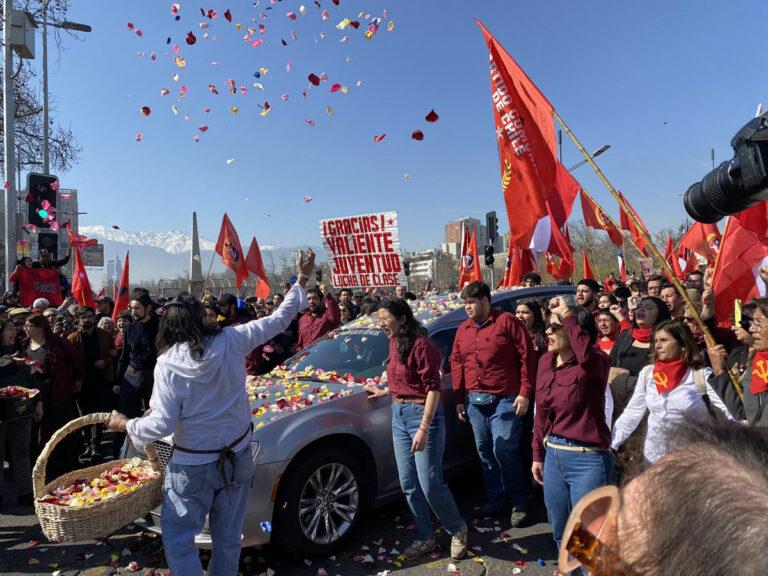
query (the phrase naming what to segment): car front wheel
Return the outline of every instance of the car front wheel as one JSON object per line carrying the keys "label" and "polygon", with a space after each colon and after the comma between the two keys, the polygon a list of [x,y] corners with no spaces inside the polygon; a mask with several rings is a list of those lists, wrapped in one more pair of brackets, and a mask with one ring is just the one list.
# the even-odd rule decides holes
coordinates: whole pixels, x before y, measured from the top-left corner
{"label": "car front wheel", "polygon": [[364,503],[365,477],[358,463],[348,454],[337,449],[327,448],[310,455],[290,471],[281,490],[281,497],[278,503],[276,535],[280,544],[314,555],[325,555],[341,547],[354,531],[361,517]]}

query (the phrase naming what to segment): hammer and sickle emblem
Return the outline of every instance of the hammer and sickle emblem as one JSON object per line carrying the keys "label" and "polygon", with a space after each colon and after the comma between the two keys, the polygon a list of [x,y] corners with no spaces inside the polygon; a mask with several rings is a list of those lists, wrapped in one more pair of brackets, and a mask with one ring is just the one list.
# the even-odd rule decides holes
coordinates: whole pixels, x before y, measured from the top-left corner
{"label": "hammer and sickle emblem", "polygon": [[756,364],[757,368],[753,370],[753,375],[761,379],[764,383],[768,383],[768,367],[765,360],[759,360]]}
{"label": "hammer and sickle emblem", "polygon": [[657,386],[664,388],[668,388],[668,376],[664,373],[656,370],[653,374],[653,379]]}
{"label": "hammer and sickle emblem", "polygon": [[604,212],[599,206],[595,206],[595,215],[600,224],[604,226],[607,225],[607,216]]}

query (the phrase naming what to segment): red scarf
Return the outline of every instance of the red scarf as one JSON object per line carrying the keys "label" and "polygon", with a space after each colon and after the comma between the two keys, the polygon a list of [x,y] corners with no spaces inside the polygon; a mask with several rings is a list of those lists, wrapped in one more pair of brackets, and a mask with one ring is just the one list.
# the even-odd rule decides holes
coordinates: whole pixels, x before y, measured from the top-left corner
{"label": "red scarf", "polygon": [[650,343],[651,338],[651,334],[653,329],[652,327],[642,328],[637,327],[632,330],[632,338],[637,341],[643,343]]}
{"label": "red scarf", "polygon": [[601,338],[597,340],[598,347],[602,350],[607,354],[611,351],[612,348],[615,343],[615,338],[607,337],[609,338],[605,340]]}
{"label": "red scarf", "polygon": [[681,383],[689,368],[688,364],[683,359],[667,361],[657,360],[653,368],[653,379],[659,394],[669,393],[673,390]]}
{"label": "red scarf", "polygon": [[757,395],[768,390],[768,351],[760,351],[755,354],[752,363],[752,369],[750,385],[750,389],[753,395]]}

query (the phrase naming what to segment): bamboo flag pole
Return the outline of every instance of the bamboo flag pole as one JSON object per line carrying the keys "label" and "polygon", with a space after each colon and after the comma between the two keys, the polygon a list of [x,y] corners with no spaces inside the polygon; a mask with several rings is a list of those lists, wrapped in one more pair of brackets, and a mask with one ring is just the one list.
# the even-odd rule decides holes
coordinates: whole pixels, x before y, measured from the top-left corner
{"label": "bamboo flag pole", "polygon": [[[624,212],[632,221],[637,228],[639,234],[646,243],[653,255],[662,265],[680,295],[688,307],[702,331],[708,346],[714,346],[716,342],[711,332],[702,320],[698,310],[692,301],[667,262],[639,221],[633,210],[630,210],[623,198],[608,180],[589,153],[583,146],[557,112],[553,110],[553,115],[577,147]],[[743,394],[739,383],[729,369],[729,374],[732,384],[740,399],[743,399]]]}

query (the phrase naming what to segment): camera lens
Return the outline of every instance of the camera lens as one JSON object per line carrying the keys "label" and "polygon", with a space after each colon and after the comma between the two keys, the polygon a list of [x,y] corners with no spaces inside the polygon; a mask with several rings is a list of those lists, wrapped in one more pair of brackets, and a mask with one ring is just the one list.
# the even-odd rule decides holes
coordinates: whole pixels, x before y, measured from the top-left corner
{"label": "camera lens", "polygon": [[[739,161],[735,158],[731,161],[722,163],[719,167],[705,175],[701,182],[694,183],[687,191],[684,197],[684,205],[688,214],[698,222],[707,223],[714,223],[729,214],[737,212],[748,206],[750,201],[744,202],[743,197],[744,191],[738,178],[739,172]],[[738,210],[734,210],[734,201],[740,197],[746,205],[742,207],[740,201]]]}

